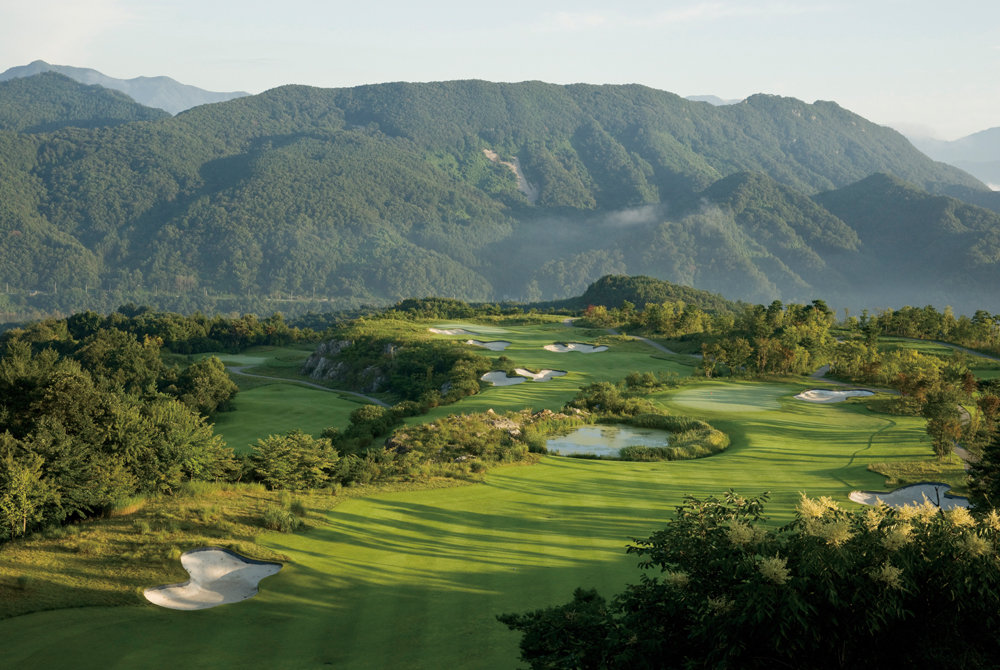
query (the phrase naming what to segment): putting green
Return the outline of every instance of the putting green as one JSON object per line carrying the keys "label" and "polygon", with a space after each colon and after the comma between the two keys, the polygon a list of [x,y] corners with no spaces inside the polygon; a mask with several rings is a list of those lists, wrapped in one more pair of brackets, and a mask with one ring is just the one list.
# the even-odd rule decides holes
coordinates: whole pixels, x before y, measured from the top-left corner
{"label": "putting green", "polygon": [[779,397],[792,393],[791,387],[782,385],[760,384],[749,384],[715,383],[703,385],[677,393],[672,399],[673,403],[682,407],[705,411],[725,413],[746,413],[780,409]]}

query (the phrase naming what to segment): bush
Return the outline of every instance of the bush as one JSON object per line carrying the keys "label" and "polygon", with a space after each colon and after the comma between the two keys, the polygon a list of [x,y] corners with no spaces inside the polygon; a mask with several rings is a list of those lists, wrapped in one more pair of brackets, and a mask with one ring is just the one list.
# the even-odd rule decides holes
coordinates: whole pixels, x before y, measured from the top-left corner
{"label": "bush", "polygon": [[291,512],[276,505],[268,505],[264,510],[259,519],[261,526],[269,530],[285,533],[296,531],[302,525],[302,521]]}
{"label": "bush", "polygon": [[304,504],[301,500],[295,499],[297,500],[292,501],[289,507],[289,511],[294,515],[300,518],[306,518],[307,512],[306,508]]}
{"label": "bush", "polygon": [[607,602],[594,591],[577,591],[572,602],[557,607],[497,617],[510,628],[522,632],[521,660],[534,669],[569,668],[615,670],[686,668],[732,668],[768,670],[779,667],[872,669],[891,667],[931,668],[956,663],[965,668],[995,668],[1000,654],[1000,588],[1000,562],[994,549],[1000,541],[1000,518],[995,511],[978,520],[961,508],[943,512],[931,503],[896,510],[885,506],[845,512],[831,498],[801,499],[795,520],[780,529],[769,528],[763,513],[767,494],[750,499],[730,492],[722,498],[697,499],[687,496],[666,528],[628,547],[628,553],[640,556],[638,581]]}
{"label": "bush", "polygon": [[33,577],[29,575],[21,575],[16,578],[16,583],[17,587],[21,590],[26,590],[30,588],[34,581]]}

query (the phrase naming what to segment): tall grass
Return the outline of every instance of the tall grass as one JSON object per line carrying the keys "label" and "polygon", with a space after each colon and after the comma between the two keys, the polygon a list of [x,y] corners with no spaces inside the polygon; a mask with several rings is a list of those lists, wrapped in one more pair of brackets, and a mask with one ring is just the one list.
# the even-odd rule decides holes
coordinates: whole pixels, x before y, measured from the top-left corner
{"label": "tall grass", "polygon": [[259,518],[261,524],[265,529],[286,533],[295,531],[302,525],[302,521],[290,511],[280,506],[271,504],[265,507]]}
{"label": "tall grass", "polygon": [[147,496],[143,495],[137,495],[115,500],[108,505],[105,512],[105,517],[114,518],[129,515],[141,510],[147,504]]}

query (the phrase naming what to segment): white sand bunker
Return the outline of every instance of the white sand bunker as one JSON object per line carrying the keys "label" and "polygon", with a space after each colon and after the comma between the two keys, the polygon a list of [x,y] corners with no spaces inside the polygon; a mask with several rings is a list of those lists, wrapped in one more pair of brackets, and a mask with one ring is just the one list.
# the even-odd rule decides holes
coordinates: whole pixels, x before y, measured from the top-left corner
{"label": "white sand bunker", "polygon": [[545,369],[542,370],[538,373],[534,373],[522,368],[515,368],[515,372],[519,375],[532,379],[535,382],[546,382],[555,377],[565,376],[567,373],[564,371]]}
{"label": "white sand bunker", "polygon": [[481,380],[492,383],[495,386],[508,386],[522,383],[528,380],[524,377],[518,376],[512,377],[508,377],[505,371],[492,371],[485,374],[481,377]]}
{"label": "white sand bunker", "polygon": [[257,561],[243,557],[221,548],[207,547],[188,551],[181,556],[181,564],[190,575],[190,580],[184,583],[163,585],[146,589],[143,594],[150,602],[163,607],[180,610],[198,610],[241,601],[252,597],[258,593],[258,581],[275,574],[282,568],[280,564]]}
{"label": "white sand bunker", "polygon": [[546,350],[559,353],[563,353],[575,351],[583,353],[596,353],[606,351],[610,347],[604,346],[595,346],[579,343],[555,343],[542,347]]}
{"label": "white sand bunker", "polygon": [[502,351],[512,344],[511,342],[501,341],[483,342],[478,340],[467,340],[466,343],[475,346],[486,348],[492,351]]}
{"label": "white sand bunker", "polygon": [[477,333],[460,328],[452,329],[448,329],[428,328],[429,332],[436,334],[447,335],[473,335]]}
{"label": "white sand bunker", "polygon": [[816,403],[833,403],[842,402],[849,397],[856,397],[871,396],[875,394],[872,391],[862,390],[855,390],[835,391],[831,390],[811,389],[794,396],[795,399]]}
{"label": "white sand bunker", "polygon": [[946,493],[951,487],[946,483],[925,482],[900,488],[888,493],[882,492],[860,491],[853,491],[848,495],[851,500],[858,503],[868,505],[876,505],[879,500],[889,506],[897,508],[907,505],[922,505],[925,498],[933,504],[944,510],[969,506],[969,500],[964,497],[950,495]]}

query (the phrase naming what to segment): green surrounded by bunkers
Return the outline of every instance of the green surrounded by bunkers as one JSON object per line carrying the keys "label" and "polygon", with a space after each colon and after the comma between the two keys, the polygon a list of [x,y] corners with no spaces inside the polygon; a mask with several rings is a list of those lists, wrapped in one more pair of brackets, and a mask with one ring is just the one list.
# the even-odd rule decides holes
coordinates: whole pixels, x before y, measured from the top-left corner
{"label": "green surrounded by bunkers", "polygon": [[[638,579],[637,560],[623,551],[632,537],[644,537],[662,527],[685,495],[709,496],[731,488],[748,495],[771,491],[771,524],[788,522],[800,493],[830,496],[848,508],[850,490],[882,490],[886,478],[867,469],[868,463],[917,461],[932,458],[921,418],[878,414],[858,400],[821,406],[792,398],[813,384],[710,380],[658,393],[648,398],[663,409],[707,420],[733,439],[726,452],[698,460],[649,463],[586,460],[547,456],[534,465],[495,468],[481,484],[389,493],[346,499],[324,515],[323,523],[304,534],[262,534],[258,543],[289,558],[282,572],[261,582],[259,595],[242,603],[192,613],[160,609],[136,597],[134,606],[96,607],[39,612],[0,621],[8,667],[83,668],[174,668],[241,664],[248,667],[429,668],[510,668],[517,664],[519,637],[494,620],[498,613],[529,610],[566,602],[576,587],[594,587],[607,597]],[[512,343],[503,353],[522,366],[566,370],[566,377],[491,389],[410,421],[425,421],[447,413],[559,408],[585,383],[619,379],[632,370],[690,373],[690,367],[654,358],[656,352],[643,343],[612,338],[601,341],[610,348],[598,354],[554,353],[541,348],[551,342],[596,342],[596,338],[556,324],[509,328],[496,336]],[[291,391],[274,390],[256,395],[242,412],[277,416],[303,401]],[[254,431],[269,431],[262,418],[259,425],[238,439],[250,440]]]}

